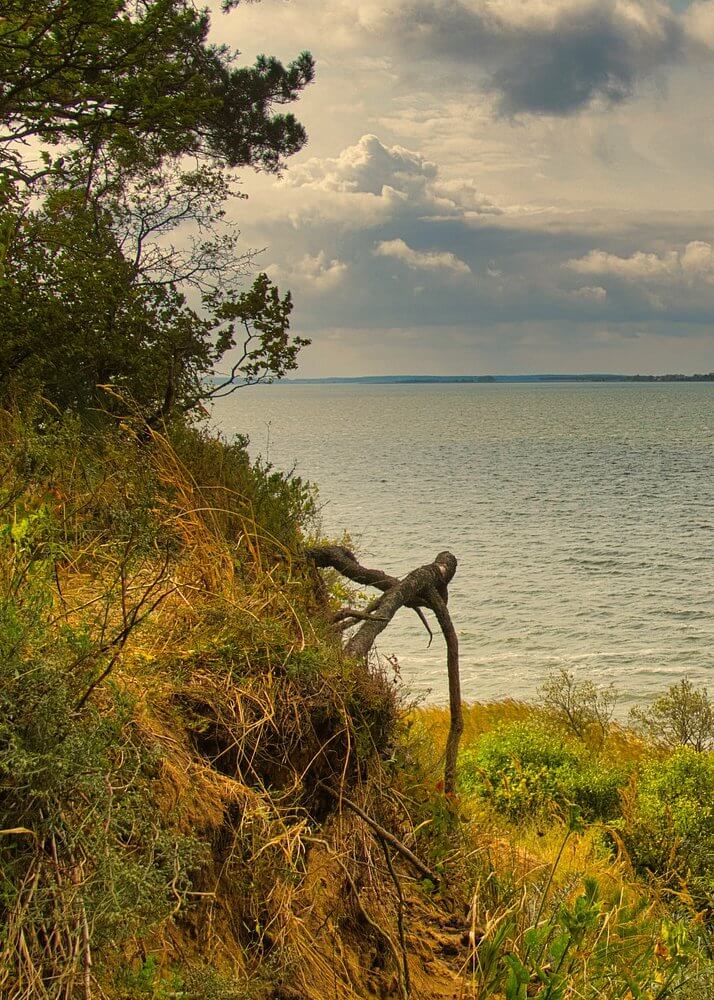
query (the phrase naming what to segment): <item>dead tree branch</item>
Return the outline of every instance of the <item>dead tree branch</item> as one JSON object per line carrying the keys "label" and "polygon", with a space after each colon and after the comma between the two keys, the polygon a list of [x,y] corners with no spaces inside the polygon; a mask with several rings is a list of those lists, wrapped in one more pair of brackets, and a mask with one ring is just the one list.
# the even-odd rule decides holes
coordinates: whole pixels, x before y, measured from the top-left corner
{"label": "dead tree branch", "polygon": [[346,643],[345,650],[348,654],[365,660],[376,639],[402,607],[413,609],[426,624],[422,608],[433,612],[444,636],[447,650],[447,669],[449,689],[450,725],[445,754],[444,789],[446,794],[455,794],[456,762],[463,725],[460,685],[458,637],[448,610],[448,586],[456,572],[457,560],[450,552],[441,552],[433,562],[413,570],[401,580],[380,570],[363,567],[350,550],[341,546],[323,546],[307,550],[307,555],[319,568],[332,568],[359,585],[371,586],[381,591],[381,596],[369,605],[365,612],[355,612],[350,608],[338,611],[334,619],[343,629],[359,622],[359,626]]}

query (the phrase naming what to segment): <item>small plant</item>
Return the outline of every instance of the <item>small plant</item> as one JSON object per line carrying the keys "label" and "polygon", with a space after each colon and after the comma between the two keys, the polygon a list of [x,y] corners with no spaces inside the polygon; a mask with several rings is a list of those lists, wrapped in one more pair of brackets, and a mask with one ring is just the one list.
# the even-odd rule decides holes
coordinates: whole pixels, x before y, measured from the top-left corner
{"label": "small plant", "polygon": [[149,955],[137,969],[129,968],[122,971],[118,984],[121,1000],[173,1000],[187,996],[183,989],[183,980],[174,970],[162,970],[154,955]]}
{"label": "small plant", "polygon": [[546,679],[539,692],[539,696],[542,706],[566,726],[580,740],[585,741],[592,735],[601,746],[605,742],[618,695],[612,683],[606,687],[598,687],[591,681],[579,681],[571,671],[561,668]]}
{"label": "small plant", "polygon": [[687,746],[698,752],[714,749],[714,701],[709,697],[707,689],[695,687],[687,677],[679,682],[670,686],[666,692],[645,709],[632,709],[630,715],[631,722],[645,737],[658,744],[670,747]]}
{"label": "small plant", "polygon": [[484,933],[470,955],[473,1000],[488,1000],[497,996],[509,1000],[525,1000],[536,996],[542,1000],[634,1000],[661,1000],[680,995],[679,989],[690,981],[706,982],[707,973],[695,940],[684,923],[658,919],[646,901],[626,902],[621,894],[609,899],[600,880],[587,875],[565,887],[557,876],[568,841],[583,830],[579,810],[571,808],[559,851],[540,882],[502,903],[491,901],[484,923]]}

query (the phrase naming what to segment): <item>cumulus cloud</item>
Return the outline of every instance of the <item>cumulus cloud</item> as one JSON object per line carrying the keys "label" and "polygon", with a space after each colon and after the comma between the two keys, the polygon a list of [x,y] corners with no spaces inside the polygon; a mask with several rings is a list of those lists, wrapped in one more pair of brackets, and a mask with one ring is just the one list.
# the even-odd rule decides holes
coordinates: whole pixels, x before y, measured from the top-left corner
{"label": "cumulus cloud", "polygon": [[376,135],[366,134],[354,145],[346,148],[337,157],[321,159],[313,158],[301,165],[294,167],[286,178],[288,184],[299,187],[308,186],[322,190],[349,193],[361,192],[381,195],[385,187],[407,194],[423,192],[428,184],[436,178],[438,171],[437,166],[419,154],[397,145],[390,147],[384,145]]}
{"label": "cumulus cloud", "polygon": [[376,135],[366,134],[335,157],[313,158],[291,170],[284,181],[287,186],[322,193],[320,212],[324,214],[326,201],[343,208],[345,215],[353,214],[369,225],[401,212],[437,218],[466,218],[475,216],[501,214],[502,210],[480,191],[471,179],[441,181],[437,165],[418,153],[398,145],[387,146]]}
{"label": "cumulus cloud", "polygon": [[404,240],[400,239],[379,242],[372,252],[377,256],[388,257],[401,261],[412,270],[435,271],[443,271],[456,275],[471,275],[471,270],[467,264],[450,252],[428,251],[418,251],[408,246]]}
{"label": "cumulus cloud", "polygon": [[573,298],[586,302],[593,303],[603,303],[607,298],[607,293],[606,289],[600,286],[584,286],[570,293]]}
{"label": "cumulus cloud", "polygon": [[344,262],[337,259],[329,259],[324,251],[320,251],[317,255],[313,256],[307,254],[290,265],[274,265],[267,269],[269,276],[277,282],[284,282],[308,292],[319,293],[331,291],[341,284],[348,270],[348,265]]}
{"label": "cumulus cloud", "polygon": [[471,66],[476,75],[496,96],[499,112],[509,115],[521,112],[537,114],[570,115],[596,103],[615,104],[631,96],[639,83],[683,56],[687,46],[684,21],[660,0],[411,0],[385,15],[377,27],[390,29],[394,37],[403,38],[423,57],[437,57]]}
{"label": "cumulus cloud", "polygon": [[611,276],[625,281],[638,282],[666,281],[676,283],[692,284],[696,282],[714,283],[714,246],[704,241],[692,241],[679,251],[675,249],[658,254],[639,251],[627,257],[620,256],[600,250],[593,250],[581,258],[569,260],[565,266],[578,274]]}

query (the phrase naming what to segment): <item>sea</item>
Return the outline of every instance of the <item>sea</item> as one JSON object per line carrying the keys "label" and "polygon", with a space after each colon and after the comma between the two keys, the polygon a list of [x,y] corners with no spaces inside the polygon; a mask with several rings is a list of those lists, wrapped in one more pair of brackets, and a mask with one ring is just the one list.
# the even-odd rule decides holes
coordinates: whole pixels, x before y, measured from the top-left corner
{"label": "sea", "polygon": [[[603,686],[612,682],[619,691],[618,716],[634,704],[651,700],[685,676],[699,685],[714,681],[714,383],[573,383],[425,384],[281,384],[244,388],[214,404],[213,420],[224,435],[248,434],[251,453],[318,486],[322,536],[335,540],[347,538],[362,562],[400,577],[448,548],[459,560],[448,603],[459,635],[464,700],[533,699],[549,674],[563,668]],[[416,700],[447,703],[445,648],[437,627],[432,644],[414,612],[404,609],[380,636],[379,653],[397,660],[402,680]]]}

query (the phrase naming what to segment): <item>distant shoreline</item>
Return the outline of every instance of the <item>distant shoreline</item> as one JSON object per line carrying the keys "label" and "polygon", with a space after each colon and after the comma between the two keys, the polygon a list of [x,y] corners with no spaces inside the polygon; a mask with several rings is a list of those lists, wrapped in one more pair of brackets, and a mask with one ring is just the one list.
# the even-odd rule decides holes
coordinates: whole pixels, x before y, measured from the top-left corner
{"label": "distant shoreline", "polygon": [[342,376],[284,379],[282,384],[464,384],[525,383],[560,382],[595,382],[599,383],[622,382],[655,383],[670,382],[714,382],[714,372],[703,374],[686,375],[680,374],[635,375],[617,374],[545,374],[523,375],[408,375]]}

